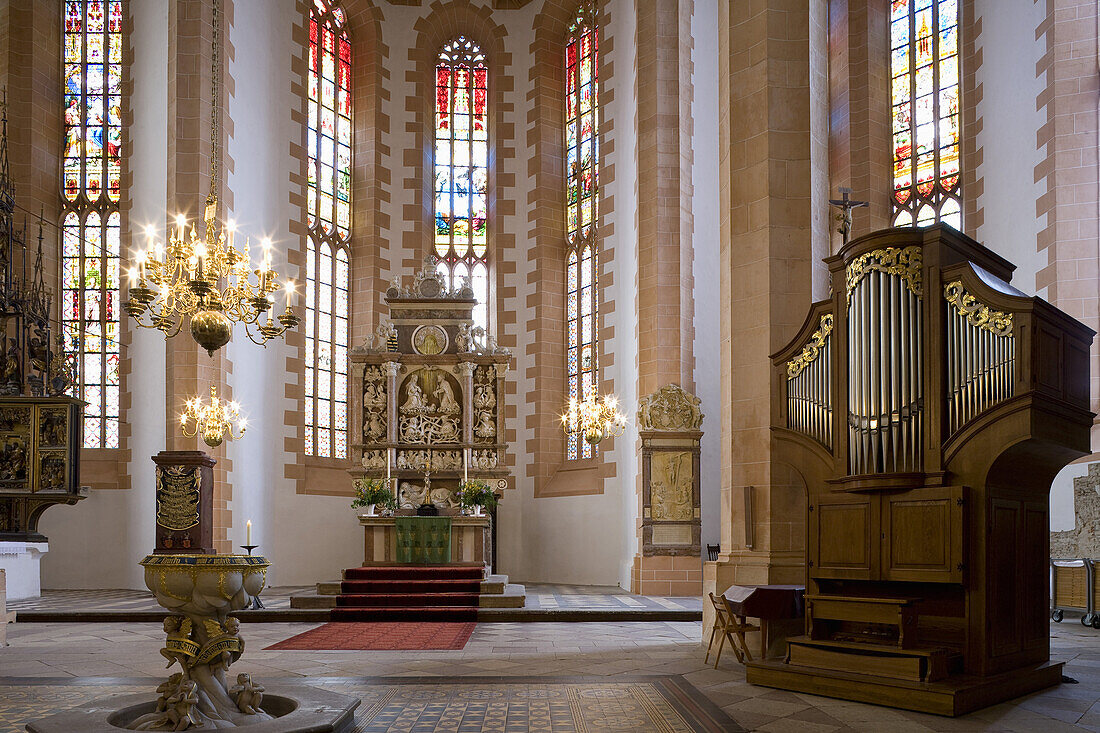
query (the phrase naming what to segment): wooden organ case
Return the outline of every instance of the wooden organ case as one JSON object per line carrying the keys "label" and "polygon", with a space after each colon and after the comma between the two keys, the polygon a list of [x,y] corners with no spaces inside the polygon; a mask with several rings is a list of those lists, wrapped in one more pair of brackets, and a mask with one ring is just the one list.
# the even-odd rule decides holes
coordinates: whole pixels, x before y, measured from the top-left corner
{"label": "wooden organ case", "polygon": [[831,299],[814,304],[796,339],[774,356],[772,424],[777,459],[795,467],[807,489],[806,635],[789,640],[787,660],[750,663],[747,677],[750,683],[954,716],[1060,682],[1062,664],[1049,662],[1048,581],[1048,493],[1055,474],[1068,462],[1089,452],[1089,350],[1094,332],[1041,299],[1025,295],[1008,284],[1014,265],[947,226],[883,230],[854,240],[827,261],[832,278]]}

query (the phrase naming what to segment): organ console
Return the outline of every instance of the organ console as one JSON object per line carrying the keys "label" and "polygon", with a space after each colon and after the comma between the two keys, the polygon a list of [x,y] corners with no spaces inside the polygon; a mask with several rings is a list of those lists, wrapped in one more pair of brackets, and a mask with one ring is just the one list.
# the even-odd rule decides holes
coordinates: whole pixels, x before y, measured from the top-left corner
{"label": "organ console", "polygon": [[1066,463],[1089,452],[1089,351],[1094,332],[1058,309],[1009,285],[1014,265],[947,226],[885,230],[860,237],[826,260],[832,277],[831,299],[814,304],[798,335],[773,357],[773,435],[775,459],[791,466],[806,490],[806,636],[789,639],[786,660],[750,662],[747,677],[751,683],[954,716],[1060,682],[1062,664],[1049,662],[1048,591],[1048,492],[1054,476]]}

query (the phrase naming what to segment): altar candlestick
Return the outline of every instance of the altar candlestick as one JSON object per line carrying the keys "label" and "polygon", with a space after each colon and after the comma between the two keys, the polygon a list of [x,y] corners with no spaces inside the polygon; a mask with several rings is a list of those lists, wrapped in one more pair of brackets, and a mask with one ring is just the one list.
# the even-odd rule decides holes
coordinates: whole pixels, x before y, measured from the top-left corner
{"label": "altar candlestick", "polygon": [[385,448],[386,458],[386,479],[388,485],[391,480],[391,469],[390,454],[390,450]]}
{"label": "altar candlestick", "polygon": [[469,449],[464,447],[463,452],[463,461],[464,483],[468,482],[469,453]]}
{"label": "altar candlestick", "polygon": [[252,524],[250,519],[246,523],[246,545],[252,545],[251,538],[251,534]]}

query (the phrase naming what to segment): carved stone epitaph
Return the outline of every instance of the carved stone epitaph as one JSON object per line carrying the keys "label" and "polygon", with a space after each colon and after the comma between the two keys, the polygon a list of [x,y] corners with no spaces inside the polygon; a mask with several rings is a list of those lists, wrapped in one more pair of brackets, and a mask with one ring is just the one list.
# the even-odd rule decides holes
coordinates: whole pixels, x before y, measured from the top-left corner
{"label": "carved stone epitaph", "polygon": [[213,554],[213,468],[216,459],[201,451],[162,451],[152,458],[155,464],[155,501],[156,542],[154,554]]}
{"label": "carved stone epitaph", "polygon": [[642,522],[643,556],[662,555],[685,555],[696,556],[700,554],[700,497],[699,464],[702,415],[699,399],[677,385],[669,384],[640,399],[637,421],[642,444],[643,510]]}

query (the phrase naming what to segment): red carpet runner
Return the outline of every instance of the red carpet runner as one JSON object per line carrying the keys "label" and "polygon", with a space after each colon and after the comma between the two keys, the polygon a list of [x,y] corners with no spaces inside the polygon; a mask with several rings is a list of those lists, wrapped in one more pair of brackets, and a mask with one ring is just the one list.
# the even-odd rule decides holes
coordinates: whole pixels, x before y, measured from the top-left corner
{"label": "red carpet runner", "polygon": [[466,622],[476,621],[483,568],[479,566],[424,566],[402,565],[361,567],[346,570],[337,604],[331,613],[331,621],[433,621]]}
{"label": "red carpet runner", "polygon": [[266,650],[460,650],[464,648],[476,625],[472,622],[464,623],[347,623],[332,622],[269,646]]}

